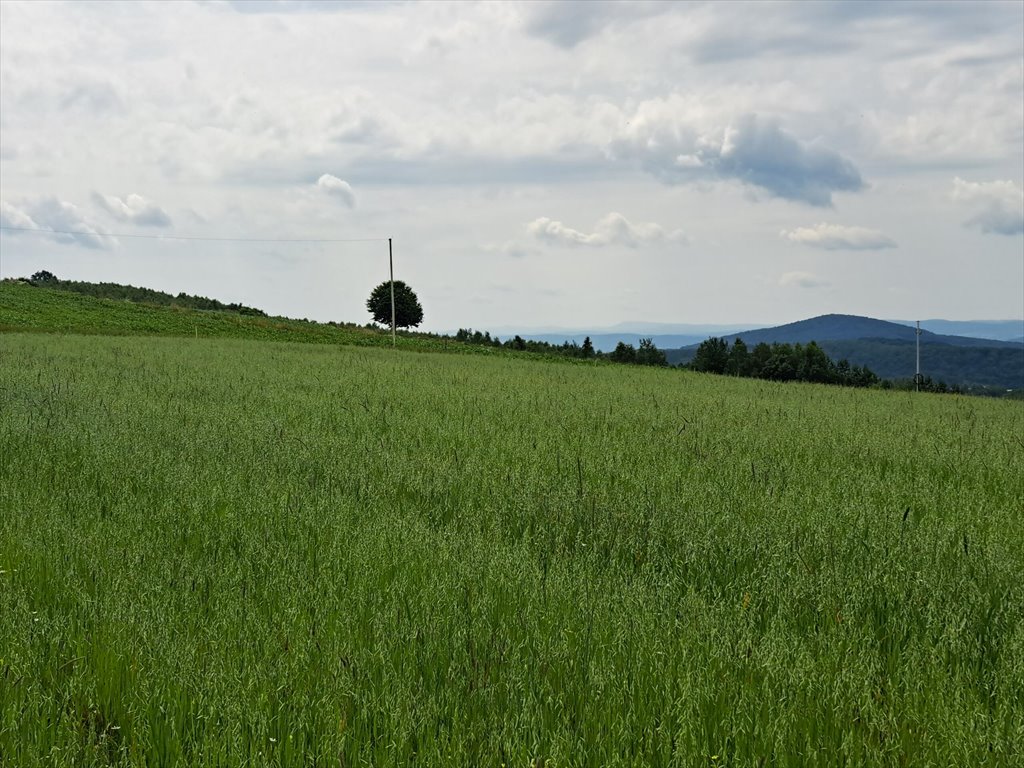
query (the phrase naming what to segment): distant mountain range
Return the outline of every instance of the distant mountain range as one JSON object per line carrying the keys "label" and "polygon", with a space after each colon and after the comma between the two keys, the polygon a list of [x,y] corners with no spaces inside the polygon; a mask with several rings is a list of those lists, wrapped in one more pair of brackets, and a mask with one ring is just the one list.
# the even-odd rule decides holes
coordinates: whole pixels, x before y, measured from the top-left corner
{"label": "distant mountain range", "polygon": [[[840,340],[877,339],[915,341],[916,331],[914,327],[905,324],[852,315],[830,314],[774,327],[748,330],[722,336],[730,343],[739,336],[750,346],[763,342],[770,343],[806,343],[813,340],[818,342]],[[921,343],[939,343],[957,346],[1017,348],[1021,345],[1017,342],[936,333],[922,328]]]}
{"label": "distant mountain range", "polygon": [[[739,337],[750,347],[763,343],[805,344],[815,340],[833,360],[847,359],[852,365],[865,365],[884,379],[911,379],[916,371],[916,330],[910,325],[857,316],[832,314],[770,328],[755,329],[721,336],[731,343]],[[978,387],[1016,389],[1024,388],[1024,342],[942,334],[921,330],[921,371],[934,380],[971,388]],[[700,342],[681,348],[665,350],[670,364],[688,363]]]}
{"label": "distant mountain range", "polygon": [[655,345],[661,349],[677,348],[699,343],[709,337],[732,333],[750,328],[752,324],[682,324],[631,322],[624,322],[612,326],[587,329],[500,327],[489,331],[503,339],[519,335],[525,339],[560,345],[567,341],[581,345],[585,338],[590,338],[595,349],[602,352],[611,352],[620,341],[637,347],[641,338],[652,338]]}
{"label": "distant mountain range", "polygon": [[[805,326],[812,334],[843,332],[847,334],[837,338],[860,338],[873,336],[879,338],[913,338],[914,321],[897,320],[887,321],[851,315],[826,315],[811,320],[771,327],[754,323],[742,324],[680,324],[631,321],[610,326],[593,328],[536,328],[510,327],[491,329],[491,333],[504,339],[518,334],[524,338],[560,345],[566,341],[581,344],[588,336],[597,350],[610,353],[620,341],[637,346],[641,338],[651,338],[660,349],[673,349],[697,344],[710,337],[742,335],[746,342],[751,334],[765,330],[773,331],[777,328],[791,328],[827,318],[834,318],[829,322],[822,322],[817,327]],[[989,341],[1005,341],[1024,343],[1024,320],[978,321],[954,321],[939,319],[921,320],[922,329],[934,336],[964,337]],[[911,329],[909,337],[904,330],[895,329],[892,325]],[[838,318],[851,319],[849,324]],[[869,324],[881,324],[870,328]],[[866,321],[862,325],[855,321]],[[816,340],[825,338],[819,335]]]}
{"label": "distant mountain range", "polygon": [[[943,334],[995,340],[1024,342],[1024,320],[978,321],[954,321],[939,319],[920,320],[922,328],[938,334]],[[916,321],[894,320],[892,322],[910,326],[914,326]]]}

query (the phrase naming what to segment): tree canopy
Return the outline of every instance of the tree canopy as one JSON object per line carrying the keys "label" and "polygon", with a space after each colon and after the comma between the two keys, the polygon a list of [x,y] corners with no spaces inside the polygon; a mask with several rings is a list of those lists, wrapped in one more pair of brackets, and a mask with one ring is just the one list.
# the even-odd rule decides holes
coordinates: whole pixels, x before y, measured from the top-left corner
{"label": "tree canopy", "polygon": [[873,386],[881,380],[866,366],[851,366],[845,358],[836,363],[829,358],[822,348],[812,341],[807,344],[758,343],[751,352],[741,338],[735,339],[731,348],[723,338],[709,338],[699,346],[689,366],[691,370],[781,381],[801,381],[838,384],[849,386]]}
{"label": "tree canopy", "polygon": [[[419,326],[424,316],[423,309],[414,291],[404,281],[394,280],[395,320],[397,327],[405,328]],[[391,325],[391,281],[385,281],[374,288],[366,304],[367,308],[375,322],[387,326]]]}

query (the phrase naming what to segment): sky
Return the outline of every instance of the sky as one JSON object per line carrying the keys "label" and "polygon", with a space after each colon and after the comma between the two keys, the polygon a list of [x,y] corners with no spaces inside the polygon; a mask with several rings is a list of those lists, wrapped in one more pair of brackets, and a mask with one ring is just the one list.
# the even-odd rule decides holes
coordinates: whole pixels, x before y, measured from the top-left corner
{"label": "sky", "polygon": [[413,286],[425,309],[424,329],[603,328],[623,322],[773,324],[834,312],[886,318],[1008,319],[1024,317],[1024,2],[677,3],[647,2],[56,2],[4,0],[0,4],[0,227],[0,277],[24,276],[45,268],[63,279],[119,282],[246,303],[277,315],[367,323],[366,297],[388,274],[388,237],[392,238],[395,276]]}

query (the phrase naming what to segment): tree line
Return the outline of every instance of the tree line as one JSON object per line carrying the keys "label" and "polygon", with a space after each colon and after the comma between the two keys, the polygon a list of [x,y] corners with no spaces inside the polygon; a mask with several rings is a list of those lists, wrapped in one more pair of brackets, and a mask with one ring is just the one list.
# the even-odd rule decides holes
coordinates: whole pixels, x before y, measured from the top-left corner
{"label": "tree line", "polygon": [[602,359],[620,363],[661,367],[669,367],[664,351],[657,348],[650,338],[641,339],[638,347],[620,342],[612,352],[604,353],[595,349],[588,335],[581,345],[569,340],[560,345],[544,341],[523,339],[519,334],[502,342],[498,336],[492,337],[490,333],[460,328],[453,338],[463,343],[483,345],[581,359]]}
{"label": "tree line", "polygon": [[688,366],[691,370],[705,372],[778,381],[801,381],[859,387],[868,387],[880,384],[880,378],[866,366],[853,366],[845,358],[835,363],[814,340],[806,344],[759,343],[751,351],[741,338],[736,338],[731,346],[722,338],[710,338],[700,344]]}

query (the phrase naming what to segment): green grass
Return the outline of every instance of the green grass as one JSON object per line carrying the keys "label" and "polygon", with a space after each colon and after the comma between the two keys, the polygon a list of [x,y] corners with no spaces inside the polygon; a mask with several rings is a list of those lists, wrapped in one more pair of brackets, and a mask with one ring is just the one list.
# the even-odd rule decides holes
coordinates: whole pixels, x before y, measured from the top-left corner
{"label": "green grass", "polygon": [[0,343],[0,765],[837,766],[1014,766],[1024,753],[1024,412],[1021,403],[736,380],[676,371],[267,342],[7,333]]}
{"label": "green grass", "polygon": [[[45,332],[109,335],[147,335],[201,338],[230,338],[290,342],[340,344],[360,346],[392,346],[390,332],[351,324],[334,325],[286,318],[249,316],[225,311],[209,311],[98,298],[62,290],[9,282],[0,284],[0,331]],[[399,331],[399,344],[406,350],[487,353],[489,349],[473,347],[428,334]]]}

